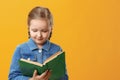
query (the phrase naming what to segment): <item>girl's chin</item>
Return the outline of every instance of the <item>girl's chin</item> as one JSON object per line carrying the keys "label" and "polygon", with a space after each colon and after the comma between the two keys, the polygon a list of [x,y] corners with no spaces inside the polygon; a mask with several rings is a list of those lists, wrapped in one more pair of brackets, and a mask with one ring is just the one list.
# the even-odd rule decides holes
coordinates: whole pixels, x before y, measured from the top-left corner
{"label": "girl's chin", "polygon": [[36,41],[37,44],[42,44],[40,45],[44,44],[44,41]]}

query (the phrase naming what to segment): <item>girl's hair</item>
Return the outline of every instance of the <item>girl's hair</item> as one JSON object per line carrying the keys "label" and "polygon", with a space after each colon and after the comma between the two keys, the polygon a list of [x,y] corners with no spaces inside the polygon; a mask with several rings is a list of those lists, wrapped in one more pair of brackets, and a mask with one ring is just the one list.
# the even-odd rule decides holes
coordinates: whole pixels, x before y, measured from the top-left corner
{"label": "girl's hair", "polygon": [[[52,28],[53,22],[53,17],[49,9],[44,7],[38,7],[40,6],[34,8],[29,12],[28,17],[28,23],[27,21],[28,25],[29,26],[30,25],[30,21],[33,19],[45,19],[49,22],[49,26],[51,26]],[[30,34],[29,30],[28,31],[29,38],[30,38]],[[50,34],[49,40],[52,34],[52,31]],[[29,29],[29,28],[28,26],[28,29]]]}

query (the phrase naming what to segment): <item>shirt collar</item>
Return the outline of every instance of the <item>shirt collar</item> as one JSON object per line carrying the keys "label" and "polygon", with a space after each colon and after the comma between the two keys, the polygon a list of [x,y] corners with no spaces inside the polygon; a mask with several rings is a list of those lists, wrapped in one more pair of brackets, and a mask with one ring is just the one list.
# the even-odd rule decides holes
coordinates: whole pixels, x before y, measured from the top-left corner
{"label": "shirt collar", "polygon": [[49,50],[50,46],[50,41],[48,39],[43,46],[42,49],[46,50],[47,52]]}
{"label": "shirt collar", "polygon": [[[39,49],[36,44],[33,40],[31,37],[27,43],[31,51],[32,50]],[[42,49],[46,50],[47,52],[49,50],[50,46],[50,41],[48,39],[43,46]]]}

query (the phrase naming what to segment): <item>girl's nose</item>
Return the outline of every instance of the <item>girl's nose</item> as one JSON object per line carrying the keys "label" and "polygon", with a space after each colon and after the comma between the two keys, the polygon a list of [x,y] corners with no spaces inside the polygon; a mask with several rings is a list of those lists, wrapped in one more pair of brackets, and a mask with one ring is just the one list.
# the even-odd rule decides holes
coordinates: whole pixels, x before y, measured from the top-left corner
{"label": "girl's nose", "polygon": [[37,35],[39,37],[43,36],[42,35],[41,32],[38,32]]}

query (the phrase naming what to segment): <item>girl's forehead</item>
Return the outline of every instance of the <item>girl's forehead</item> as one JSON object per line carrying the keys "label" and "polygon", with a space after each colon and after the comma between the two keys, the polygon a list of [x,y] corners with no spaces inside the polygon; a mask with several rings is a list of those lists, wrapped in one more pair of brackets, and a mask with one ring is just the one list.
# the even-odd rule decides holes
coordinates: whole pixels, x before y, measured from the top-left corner
{"label": "girl's forehead", "polygon": [[30,21],[30,25],[48,25],[49,24],[49,20],[45,19],[33,19]]}
{"label": "girl's forehead", "polygon": [[39,19],[41,20],[37,19],[33,19],[32,21],[31,19],[30,25],[48,25],[48,21],[47,20],[43,20]]}
{"label": "girl's forehead", "polygon": [[45,20],[33,19],[31,22],[29,27],[32,29],[41,29],[39,30],[44,29],[50,29],[51,28],[48,23],[49,22]]}

